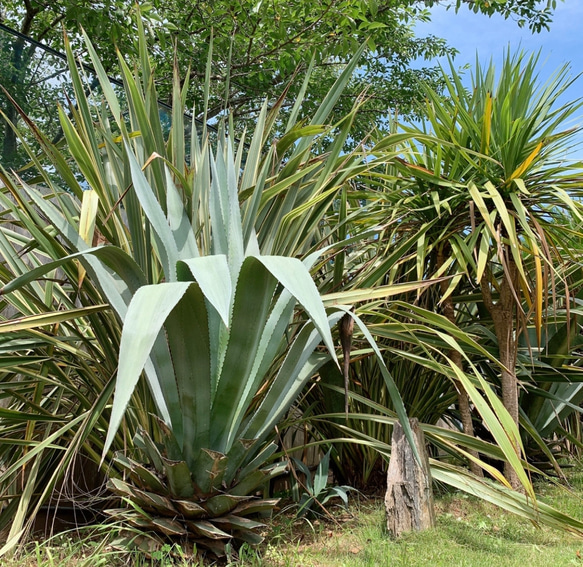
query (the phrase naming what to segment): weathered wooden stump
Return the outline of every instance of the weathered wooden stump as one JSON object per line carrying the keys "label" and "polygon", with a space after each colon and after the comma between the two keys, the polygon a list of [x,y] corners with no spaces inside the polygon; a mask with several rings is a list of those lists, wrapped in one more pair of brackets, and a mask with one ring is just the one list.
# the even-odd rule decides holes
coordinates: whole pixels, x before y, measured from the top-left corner
{"label": "weathered wooden stump", "polygon": [[387,518],[387,529],[392,536],[397,537],[407,531],[419,531],[432,527],[435,523],[432,483],[428,457],[425,446],[424,436],[417,419],[409,419],[418,452],[421,457],[421,466],[416,460],[412,449],[405,435],[401,424],[397,422],[394,427],[392,437],[391,454],[387,476],[387,490],[385,498],[385,503]]}

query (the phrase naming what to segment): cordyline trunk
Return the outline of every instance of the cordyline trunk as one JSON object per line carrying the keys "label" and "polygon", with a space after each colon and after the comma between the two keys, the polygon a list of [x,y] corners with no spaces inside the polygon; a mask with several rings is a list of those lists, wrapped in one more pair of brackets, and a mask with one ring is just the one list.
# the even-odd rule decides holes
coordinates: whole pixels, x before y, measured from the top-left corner
{"label": "cordyline trunk", "polygon": [[387,519],[387,530],[394,537],[398,537],[404,533],[415,530],[419,531],[431,528],[435,523],[435,516],[431,474],[423,433],[416,418],[409,420],[416,448],[421,458],[419,463],[415,457],[414,451],[406,437],[400,421],[395,423],[392,436],[391,447],[391,453],[387,475],[387,489],[385,497],[385,504]]}
{"label": "cordyline trunk", "polygon": [[[497,338],[499,349],[499,361],[503,366],[501,373],[502,401],[517,427],[519,423],[519,406],[518,387],[516,377],[517,345],[515,330],[515,315],[516,305],[515,292],[518,280],[518,270],[508,246],[505,251],[507,270],[500,281],[499,300],[493,303],[488,275],[485,271],[480,281],[483,301],[493,321],[494,331]],[[504,475],[514,489],[521,490],[521,484],[515,471],[507,462],[504,469]],[[519,447],[515,447],[516,454],[520,456]]]}
{"label": "cordyline trunk", "polygon": [[[455,384],[458,398],[458,406],[462,424],[463,432],[468,435],[474,437],[474,432],[470,404],[468,394],[457,380]],[[452,323],[456,325],[455,308],[450,294],[442,303],[442,307],[443,315]],[[452,349],[448,352],[448,356],[457,367],[463,371],[463,364],[461,352]],[[470,469],[473,474],[482,477],[483,472],[480,466],[470,459]],[[445,254],[443,248],[439,248],[437,255],[437,269],[441,268],[445,261]],[[440,288],[442,297],[446,294],[448,286],[448,281],[441,281]],[[477,458],[479,454],[473,450],[467,451],[473,456]]]}

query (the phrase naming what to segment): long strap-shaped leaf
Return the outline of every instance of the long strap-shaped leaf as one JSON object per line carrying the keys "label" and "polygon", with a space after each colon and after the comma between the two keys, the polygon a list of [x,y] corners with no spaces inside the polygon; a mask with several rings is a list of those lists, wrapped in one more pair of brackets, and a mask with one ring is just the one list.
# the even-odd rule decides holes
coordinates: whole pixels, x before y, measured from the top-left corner
{"label": "long strap-shaped leaf", "polygon": [[[358,49],[351,60],[346,66],[320,105],[318,110],[309,124],[316,125],[323,124],[334,107],[347,85],[351,80],[360,59],[367,47],[364,43]],[[310,144],[312,137],[308,137],[300,141],[295,153],[301,153]]]}
{"label": "long strap-shaped leaf", "polygon": [[211,391],[211,371],[208,317],[204,291],[197,284],[191,284],[175,308],[170,312],[166,322],[166,330],[173,361],[180,399],[179,415],[172,416],[172,423],[182,420],[183,428],[183,438],[177,440],[181,446],[183,457],[194,471],[202,449],[209,448]]}
{"label": "long strap-shaped leaf", "polygon": [[385,363],[380,350],[376,342],[364,323],[359,318],[359,317],[346,307],[338,306],[338,309],[343,311],[351,316],[362,333],[374,351],[382,374],[394,407],[403,428],[406,437],[418,462],[422,462],[421,461],[409,422],[406,410],[398,388],[395,383]]}
{"label": "long strap-shaped leaf", "polygon": [[169,314],[173,310],[192,283],[188,282],[170,282],[164,284],[144,286],[138,290],[129,306],[121,338],[117,381],[109,427],[103,452],[103,457],[109,448],[117,431],[139,378],[149,358],[151,351],[165,321]]}
{"label": "long strap-shaped leaf", "polygon": [[474,367],[474,373],[487,397],[492,407],[489,406],[463,371],[455,364],[448,360],[458,379],[461,383],[499,446],[505,454],[506,459],[515,471],[528,496],[536,501],[534,489],[520,461],[517,451],[524,453],[518,427],[514,423],[507,410],[488,384]]}
{"label": "long strap-shaped leaf", "polygon": [[72,309],[65,311],[58,311],[45,313],[4,321],[0,323],[0,335],[6,333],[10,333],[21,330],[32,329],[83,317],[93,313],[102,311],[109,308],[107,305],[97,305],[88,307],[76,309]]}
{"label": "long strap-shaped leaf", "polygon": [[484,500],[488,501],[504,509],[537,523],[542,522],[557,529],[570,531],[580,537],[583,533],[583,522],[570,517],[540,501],[534,507],[529,495],[522,495],[515,491],[505,489],[501,486],[487,480],[477,478],[466,470],[437,460],[430,460],[432,477],[437,480]]}
{"label": "long strap-shaped leaf", "polygon": [[126,147],[128,159],[130,166],[134,190],[147,217],[155,233],[158,243],[158,251],[161,256],[161,260],[166,277],[170,281],[176,281],[176,263],[179,259],[177,246],[173,234],[162,209],[152,188],[148,182],[127,142]]}
{"label": "long strap-shaped leaf", "polygon": [[211,410],[211,421],[216,425],[211,433],[211,449],[227,453],[233,438],[232,428],[239,400],[244,393],[247,380],[250,375],[268,316],[277,281],[256,257],[247,257],[240,270],[236,287],[227,348]]}

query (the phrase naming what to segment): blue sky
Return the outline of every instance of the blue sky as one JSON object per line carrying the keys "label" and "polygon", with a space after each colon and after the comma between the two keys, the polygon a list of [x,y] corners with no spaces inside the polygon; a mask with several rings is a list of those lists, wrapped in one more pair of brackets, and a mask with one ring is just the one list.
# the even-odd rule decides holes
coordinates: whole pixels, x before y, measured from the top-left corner
{"label": "blue sky", "polygon": [[[528,52],[536,52],[540,51],[540,77],[543,81],[563,64],[570,64],[571,69],[570,74],[574,77],[583,72],[583,0],[558,0],[550,30],[533,35],[527,28],[519,28],[515,21],[498,16],[488,17],[463,8],[456,14],[453,9],[448,11],[440,7],[432,8],[432,22],[418,25],[416,29],[418,35],[432,34],[444,38],[460,52],[454,61],[458,67],[468,64],[473,68],[477,53],[481,64],[485,66],[492,58],[497,67],[501,63],[504,51],[509,46],[513,51],[522,49]],[[567,90],[567,98],[573,100],[583,97],[583,75]],[[578,113],[578,123],[583,123],[583,108]]]}

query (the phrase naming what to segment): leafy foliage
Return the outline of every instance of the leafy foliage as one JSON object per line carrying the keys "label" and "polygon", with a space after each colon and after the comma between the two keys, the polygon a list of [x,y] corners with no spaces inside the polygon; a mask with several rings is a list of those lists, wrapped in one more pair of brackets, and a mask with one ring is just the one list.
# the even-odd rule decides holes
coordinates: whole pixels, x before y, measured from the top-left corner
{"label": "leafy foliage", "polygon": [[[37,160],[36,152],[23,142],[49,191],[2,171],[8,211],[27,230],[21,241],[30,264],[16,262],[17,270],[6,270],[2,292],[19,312],[25,309],[30,287],[43,297],[39,317],[6,322],[6,330],[33,333],[36,326],[78,319],[82,336],[98,353],[96,360],[119,361],[96,405],[55,432],[48,428],[46,441],[39,443],[30,436],[30,417],[23,412],[14,384],[20,381],[20,366],[11,366],[7,378],[7,399],[12,407],[3,418],[25,425],[24,439],[35,449],[23,455],[18,444],[6,443],[8,469],[2,473],[3,491],[34,460],[33,472],[21,490],[15,489],[5,521],[13,520],[7,550],[12,547],[50,494],[55,482],[36,495],[37,482],[49,473],[55,481],[65,473],[62,466],[46,471],[42,452],[68,440],[63,434],[88,419],[78,434],[91,460],[111,462],[110,451],[135,442],[133,455],[114,457],[109,488],[134,504],[134,510],[121,515],[135,526],[146,527],[166,537],[193,533],[197,542],[218,553],[229,538],[257,542],[252,530],[259,526],[246,516],[273,506],[275,501],[242,506],[281,466],[266,463],[276,448],[269,440],[274,427],[321,364],[336,357],[330,329],[346,312],[339,306],[327,313],[308,271],[321,252],[307,254],[320,239],[321,221],[341,184],[368,167],[358,155],[339,156],[351,122],[349,116],[327,154],[313,154],[315,136],[329,130],[322,125],[356,65],[357,57],[340,78],[307,128],[290,122],[286,136],[264,153],[262,146],[274,118],[265,105],[248,146],[241,140],[238,147],[221,131],[213,149],[206,128],[199,137],[193,122],[188,139],[184,125],[184,92],[176,74],[172,128],[165,138],[145,42],[142,46],[141,76],[134,77],[120,58],[126,84],[129,118],[117,97],[91,44],[86,40],[110,112],[93,106],[69,47],[68,52],[76,101],[67,114],[60,108],[60,119],[75,166],[22,113],[67,190],[62,190]],[[37,282],[58,270],[65,272],[62,292],[70,305],[90,291],[100,299],[84,310],[55,311],[52,283],[45,289]],[[99,322],[79,319],[106,309],[111,335],[120,341],[108,351]],[[43,414],[43,421],[68,420],[71,413],[60,414],[64,397]],[[33,397],[35,407],[53,393],[41,382]],[[394,386],[390,390],[401,418],[407,416]],[[116,375],[113,406],[103,415]],[[30,357],[30,350],[13,345],[18,357]],[[18,249],[6,247],[6,258],[18,258]],[[72,350],[73,372],[82,343]],[[322,339],[329,354],[316,350]],[[120,478],[124,470],[131,477],[129,482]],[[15,238],[7,228],[3,238]],[[317,204],[310,216],[302,213]],[[91,367],[82,377],[91,380]],[[287,256],[306,255],[304,261]],[[65,454],[74,456],[77,445]]]}
{"label": "leafy foliage", "polygon": [[[352,135],[359,140],[387,118],[389,110],[404,115],[415,114],[414,103],[422,98],[419,82],[440,85],[439,72],[433,65],[410,65],[413,60],[427,61],[454,51],[438,37],[415,37],[415,22],[428,20],[434,0],[325,0],[316,3],[297,0],[291,2],[252,0],[234,2],[195,2],[185,11],[183,4],[174,0],[157,0],[140,4],[139,11],[145,17],[151,53],[158,70],[164,101],[171,102],[171,78],[173,74],[173,48],[182,67],[191,69],[187,104],[202,114],[203,104],[209,104],[209,117],[220,115],[227,106],[236,116],[249,119],[255,116],[265,98],[276,99],[287,84],[293,101],[299,95],[301,86],[292,80],[299,68],[306,69],[314,58],[315,69],[304,108],[305,117],[314,115],[318,104],[360,45],[367,42],[369,48],[360,62],[362,68],[338,102],[336,119],[345,115],[363,90],[369,91],[367,109],[359,117]],[[62,26],[70,33],[80,54],[87,55],[77,26],[82,25],[98,48],[105,68],[110,74],[121,74],[115,49],[136,56],[138,52],[134,14],[136,8],[131,3],[109,0],[101,4],[63,0],[47,3],[12,0],[3,3],[0,21],[58,50],[63,51]],[[518,19],[518,23],[539,31],[549,26],[555,0],[516,0],[501,2],[455,0],[455,10],[465,7],[487,15],[497,13]],[[211,35],[214,39],[213,77],[217,79],[208,99],[200,85],[204,76]],[[19,56],[19,40],[15,40],[12,58],[20,73],[29,75],[31,50],[27,49]],[[22,83],[30,87],[36,79],[27,75]],[[18,88],[18,82],[10,81],[7,88]],[[20,104],[25,103],[13,92]]]}
{"label": "leafy foliage", "polygon": [[[137,75],[121,55],[117,61],[125,87],[125,102],[108,81],[105,65],[85,35],[85,45],[100,86],[86,81],[65,38],[75,102],[58,111],[67,145],[64,151],[14,105],[50,165],[44,168],[37,152],[6,115],[38,175],[25,180],[2,169],[2,300],[13,309],[0,327],[9,340],[3,345],[2,394],[7,406],[0,413],[3,430],[1,488],[8,504],[1,521],[12,526],[5,552],[16,543],[77,455],[111,464],[109,488],[133,506],[114,513],[162,538],[188,536],[217,554],[228,540],[256,543],[258,525],[248,515],[269,509],[275,503],[251,499],[262,483],[280,471],[269,436],[317,370],[335,365],[333,326],[355,304],[357,366],[370,374],[370,386],[349,393],[352,415],[324,407],[325,415],[305,416],[329,444],[332,430],[364,449],[356,457],[390,452],[382,437],[397,417],[406,422],[406,408],[424,416],[427,437],[457,463],[434,461],[435,477],[532,519],[581,531],[581,524],[543,506],[536,509],[527,460],[517,422],[498,397],[500,373],[509,371],[495,327],[474,296],[453,296],[486,280],[482,302],[497,301],[511,257],[523,283],[513,287],[527,333],[531,306],[540,346],[546,277],[566,278],[554,259],[568,257],[572,242],[547,220],[556,214],[579,219],[579,206],[573,197],[578,175],[554,161],[573,133],[557,130],[576,105],[545,114],[566,86],[561,74],[555,87],[537,91],[533,60],[509,59],[497,86],[492,71],[476,71],[477,91],[468,94],[455,72],[442,74],[451,98],[444,101],[427,87],[430,133],[413,130],[379,138],[369,154],[345,150],[363,101],[357,100],[343,117],[329,125],[367,47],[361,45],[344,69],[334,69],[335,84],[308,119],[301,102],[314,100],[308,85],[321,72],[313,66],[287,109],[284,96],[260,108],[253,133],[235,142],[233,120],[211,134],[183,116],[190,87],[173,66],[171,119],[160,117],[156,76],[140,19]],[[566,291],[556,304],[557,325],[536,369],[541,383],[569,358],[564,346],[571,297]],[[449,408],[453,389],[464,391],[492,441],[432,425],[440,415],[458,419]],[[563,380],[564,391],[530,388],[530,394],[547,393],[545,430],[557,399],[573,410],[580,388]],[[339,400],[342,390],[323,371],[312,408]],[[204,122],[213,113],[212,66],[210,57],[204,70],[202,111]],[[494,463],[506,461],[528,496],[516,495]],[[456,321],[435,312],[448,296],[459,306]],[[457,464],[473,462],[496,480],[478,479]],[[328,496],[319,481],[312,484],[312,501]],[[534,414],[525,406],[522,427]],[[114,406],[107,405],[115,384]]]}
{"label": "leafy foliage", "polygon": [[348,505],[348,492],[353,489],[348,486],[328,486],[329,475],[330,457],[332,449],[330,449],[322,458],[319,463],[317,469],[313,475],[308,467],[301,461],[295,458],[293,460],[296,470],[301,472],[303,477],[302,487],[298,486],[296,490],[301,493],[298,503],[297,517],[301,517],[305,515],[321,515],[321,511],[325,509],[326,504],[333,498],[339,498],[343,503],[345,507]]}

